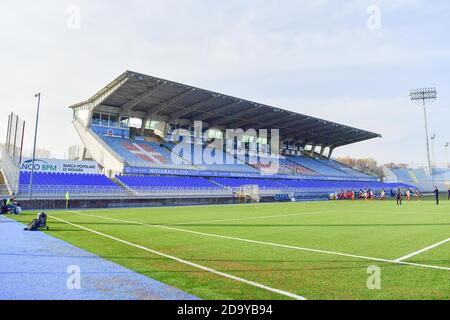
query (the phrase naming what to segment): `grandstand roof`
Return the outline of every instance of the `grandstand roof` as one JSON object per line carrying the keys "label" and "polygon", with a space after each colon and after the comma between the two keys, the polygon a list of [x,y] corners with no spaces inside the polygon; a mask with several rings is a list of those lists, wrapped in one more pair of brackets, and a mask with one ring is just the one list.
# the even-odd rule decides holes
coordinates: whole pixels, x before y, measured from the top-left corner
{"label": "grandstand roof", "polygon": [[379,137],[379,134],[355,128],[275,107],[234,97],[155,77],[130,71],[126,71],[88,100],[70,107],[75,108],[88,103],[94,108],[101,105],[120,108],[126,114],[141,113],[148,117],[164,116],[171,120],[186,119],[193,121],[200,120],[208,122],[211,127],[269,129],[280,129],[280,136],[284,139],[290,139],[303,142],[307,144],[337,147]]}

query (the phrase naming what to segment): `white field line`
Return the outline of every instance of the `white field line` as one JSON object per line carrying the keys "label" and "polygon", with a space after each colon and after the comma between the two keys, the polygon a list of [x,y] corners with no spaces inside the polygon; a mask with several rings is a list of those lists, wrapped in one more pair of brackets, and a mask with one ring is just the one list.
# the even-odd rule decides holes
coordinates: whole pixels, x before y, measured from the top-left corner
{"label": "white field line", "polygon": [[49,215],[49,217],[59,221],[106,238],[111,239],[124,244],[146,251],[189,266],[221,276],[229,279],[244,283],[245,284],[262,289],[285,296],[291,298],[298,300],[307,300],[303,297],[290,292],[270,287],[259,283],[218,271],[214,269],[203,266],[180,258],[173,256],[136,244],[108,235],[104,233],[75,224],[53,216]]}
{"label": "white field line", "polygon": [[348,257],[358,259],[404,265],[426,268],[444,270],[450,271],[450,267],[445,267],[423,264],[413,263],[402,261],[398,261],[351,254],[308,248],[261,241],[228,236],[213,234],[202,232],[171,227],[170,226],[154,225],[133,221],[113,218],[82,213],[78,211],[68,211],[70,212],[79,215],[94,217],[112,221],[127,223],[155,228],[168,230],[187,233],[210,237],[237,241],[256,244],[290,249],[302,251]]}
{"label": "white field line", "polygon": [[329,212],[333,212],[331,211],[318,211],[314,212],[307,212],[292,214],[281,215],[259,216],[250,217],[236,218],[225,219],[215,220],[203,221],[189,222],[172,224],[168,224],[167,226],[186,225],[205,223],[226,222],[236,221],[255,220],[282,217],[286,217],[299,216],[317,214]]}
{"label": "white field line", "polygon": [[[268,205],[279,206],[293,204],[300,206],[304,206],[313,203],[318,203],[316,202],[293,202],[295,203],[289,202],[265,202],[261,203],[253,204],[249,203],[245,204],[239,203],[224,204],[204,205],[186,205],[170,206],[156,207],[158,206],[152,207],[127,207],[105,208],[100,208],[82,209],[86,212],[93,211],[97,212],[100,211],[108,211],[108,212],[112,209],[122,209],[145,210],[156,210],[175,209],[198,208],[208,208],[221,207],[248,206],[270,206]],[[54,211],[63,211],[61,210],[55,209]]]}
{"label": "white field line", "polygon": [[447,239],[442,241],[434,244],[422,249],[409,254],[395,260],[397,262],[403,261],[420,254],[433,249],[444,244],[448,242],[450,242],[450,238]]}

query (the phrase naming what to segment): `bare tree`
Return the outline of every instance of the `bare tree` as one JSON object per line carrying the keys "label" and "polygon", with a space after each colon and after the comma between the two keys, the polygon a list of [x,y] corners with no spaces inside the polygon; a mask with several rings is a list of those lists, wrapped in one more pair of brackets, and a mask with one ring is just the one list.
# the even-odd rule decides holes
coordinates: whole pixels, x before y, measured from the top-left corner
{"label": "bare tree", "polygon": [[[37,148],[39,149],[36,149],[36,158],[40,158],[49,159],[53,158],[53,156],[51,152],[49,150],[41,148]],[[23,154],[24,157],[32,157],[33,152],[31,151],[33,150],[25,150]]]}
{"label": "bare tree", "polygon": [[408,169],[409,167],[409,165],[405,163],[391,163],[393,162],[386,164],[385,166],[390,169]]}
{"label": "bare tree", "polygon": [[363,172],[377,177],[382,180],[384,179],[384,174],[381,166],[378,165],[377,161],[372,158],[367,158],[359,159],[348,157],[341,157],[336,160],[346,165],[355,169]]}

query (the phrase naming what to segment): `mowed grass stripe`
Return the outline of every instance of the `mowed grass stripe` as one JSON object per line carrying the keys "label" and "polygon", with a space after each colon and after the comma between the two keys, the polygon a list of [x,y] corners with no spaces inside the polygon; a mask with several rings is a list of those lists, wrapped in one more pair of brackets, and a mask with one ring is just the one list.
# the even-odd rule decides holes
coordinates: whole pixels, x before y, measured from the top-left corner
{"label": "mowed grass stripe", "polygon": [[299,300],[307,300],[302,296],[300,296],[293,293],[271,287],[252,281],[216,270],[211,268],[207,267],[170,255],[136,244],[130,242],[95,230],[76,224],[64,220],[51,215],[49,217],[56,220],[92,233],[136,248],[158,255],[201,270],[209,272],[222,277],[246,284],[255,287],[272,292],[278,294],[294,299]]}
{"label": "mowed grass stripe", "polygon": [[[188,234],[184,235],[157,229],[153,229],[138,225],[115,222],[106,223],[101,219],[85,216],[61,213],[61,216],[67,216],[67,220],[82,225],[95,226],[95,229],[120,238],[149,247],[157,246],[157,250],[200,263],[209,267],[249,279],[304,296],[310,299],[345,299],[428,298],[446,298],[441,287],[446,274],[439,270],[413,268],[385,263],[377,263],[382,269],[385,286],[391,289],[384,291],[371,291],[366,288],[367,274],[366,270],[373,262],[301,251],[288,251],[275,248],[262,246],[258,248],[249,243],[230,242],[212,238],[207,240]],[[233,299],[266,299],[260,291],[242,294],[238,291],[245,289],[242,285],[231,287],[222,280],[210,277],[211,282],[205,283],[206,274],[199,274],[198,280],[204,287],[193,288],[182,284],[184,277],[190,277],[189,271],[175,274],[168,270],[169,278],[165,276],[161,277],[167,269],[160,269],[155,273],[145,274],[203,298],[234,297]],[[125,253],[122,261],[130,268],[139,272],[130,252],[130,260],[126,260]],[[97,246],[98,239],[92,239],[89,244],[94,252],[103,253]],[[69,238],[75,241],[82,235],[78,232],[73,233]],[[422,283],[433,283],[433,288],[420,288]],[[403,283],[404,274],[412,278]],[[148,264],[153,265],[154,261],[149,259]],[[111,251],[115,243],[110,243]]]}
{"label": "mowed grass stripe", "polygon": [[[190,223],[182,228],[208,233],[224,235],[239,238],[249,238],[257,240],[266,240],[270,242],[316,249],[324,249],[335,252],[349,252],[355,255],[374,257],[382,257],[387,260],[394,260],[427,245],[440,241],[448,236],[448,228],[450,224],[450,215],[431,215],[435,208],[431,202],[427,202],[429,209],[418,212],[414,206],[418,202],[409,202],[410,206],[397,207],[392,201],[380,202],[371,201],[363,202],[344,202],[300,203],[288,203],[283,205],[277,204],[272,207],[266,205],[245,205],[225,207],[182,208],[181,212],[174,213],[163,210],[164,216],[152,209],[147,212],[141,210],[135,211],[110,210],[107,216],[122,218],[124,214],[133,218],[133,222],[141,222],[153,225],[173,225],[177,218]],[[198,220],[197,225],[187,219],[193,214],[197,216],[203,215],[205,220]],[[213,219],[216,220],[230,220],[221,223],[208,218],[220,215],[227,219]],[[319,208],[329,212],[321,214],[307,214]],[[238,218],[227,218],[231,216],[242,216],[245,220],[231,221]],[[279,211],[279,215],[267,216],[267,212]],[[105,210],[89,211],[104,214]],[[255,215],[251,216],[254,211]]]}
{"label": "mowed grass stripe", "polygon": [[329,213],[332,211],[314,211],[312,212],[306,212],[291,214],[282,214],[266,216],[256,216],[237,218],[230,218],[226,219],[212,220],[189,222],[170,224],[167,226],[179,226],[197,224],[205,224],[221,222],[233,222],[240,221],[259,220],[263,219],[280,218],[291,217],[309,215],[314,214]]}
{"label": "mowed grass stripe", "polygon": [[128,220],[114,218],[83,213],[78,211],[69,211],[75,214],[80,215],[97,218],[118,222],[127,223],[149,227],[179,232],[183,232],[203,236],[223,239],[250,243],[275,247],[311,252],[339,256],[372,261],[396,264],[405,265],[416,267],[426,268],[450,271],[450,268],[432,265],[423,264],[379,258],[338,252],[316,249],[302,247],[255,240],[227,236],[208,233],[171,227],[171,226],[154,225]]}
{"label": "mowed grass stripe", "polygon": [[[350,252],[358,255],[393,259],[447,238],[450,219],[447,206],[435,207],[431,201],[421,203],[413,202],[398,208],[393,202],[351,202],[342,202],[260,204],[221,206],[208,206],[135,209],[131,208],[83,210],[84,213],[132,221],[127,223],[55,211],[56,216],[70,222],[201,265],[275,288],[313,299],[450,299],[449,270],[424,268],[297,250],[203,236],[195,234],[137,225],[136,222],[153,225],[162,225],[198,221],[199,223],[178,228],[239,238],[261,240],[274,243],[339,252]],[[50,234],[133,270],[205,299],[278,299],[286,297],[190,267],[136,248],[93,234],[54,220],[50,218]],[[448,250],[450,242],[414,257],[406,262],[450,267]],[[366,284],[368,275],[367,268],[373,265],[379,266],[382,271],[382,290],[368,290]],[[28,223],[36,214],[31,212],[12,218]],[[251,218],[247,221],[211,222],[213,220],[236,219]],[[330,210],[322,214],[303,214],[312,212]],[[261,216],[275,216],[266,219]]]}

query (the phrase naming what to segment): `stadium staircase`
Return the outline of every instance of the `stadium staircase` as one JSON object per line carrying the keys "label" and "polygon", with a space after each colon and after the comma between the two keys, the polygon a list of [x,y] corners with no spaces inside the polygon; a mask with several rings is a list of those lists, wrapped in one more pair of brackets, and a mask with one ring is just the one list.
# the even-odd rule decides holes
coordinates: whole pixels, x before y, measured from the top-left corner
{"label": "stadium staircase", "polygon": [[419,180],[416,175],[412,170],[408,170],[408,173],[414,183],[417,184],[419,183]]}
{"label": "stadium staircase", "polygon": [[398,178],[395,174],[391,169],[387,167],[383,167],[382,169],[385,177],[385,182],[398,182]]}
{"label": "stadium staircase", "polygon": [[95,161],[99,163],[102,167],[106,167],[110,169],[110,171],[117,173],[123,172],[125,161],[126,160],[121,157],[104,141],[95,133],[90,129],[86,129],[78,120],[74,120],[73,123],[76,130],[82,142],[86,147]]}
{"label": "stadium staircase", "polygon": [[330,159],[331,160],[326,160],[328,165],[335,168],[339,169],[352,175],[356,175],[364,177],[371,177],[371,175],[363,171],[348,165],[339,161]]}
{"label": "stadium staircase", "polygon": [[[162,144],[162,147],[166,149],[172,154],[177,157],[179,157],[179,155],[173,151],[173,146],[174,148],[175,144],[166,142]],[[199,167],[183,158],[181,158],[186,164],[193,167],[193,169],[198,170],[202,170]]]}
{"label": "stadium staircase", "polygon": [[303,156],[302,157],[296,156],[289,156],[285,158],[294,163],[302,166],[312,171],[312,172],[316,172],[324,176],[330,176],[335,177],[348,178],[352,176],[336,168],[315,159],[311,157]]}
{"label": "stadium staircase", "polygon": [[111,179],[114,183],[120,187],[125,190],[126,194],[130,196],[134,196],[138,194],[118,179],[115,177],[111,178]]}
{"label": "stadium staircase", "polygon": [[222,184],[218,182],[213,179],[207,179],[211,182],[217,185],[222,188],[230,191],[234,193],[236,192],[229,186]]}

